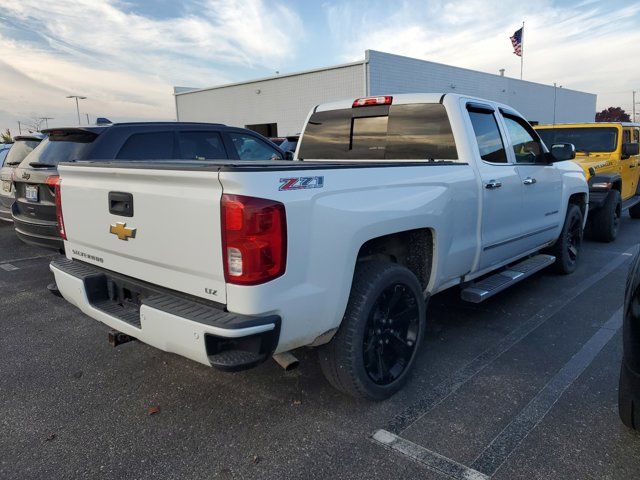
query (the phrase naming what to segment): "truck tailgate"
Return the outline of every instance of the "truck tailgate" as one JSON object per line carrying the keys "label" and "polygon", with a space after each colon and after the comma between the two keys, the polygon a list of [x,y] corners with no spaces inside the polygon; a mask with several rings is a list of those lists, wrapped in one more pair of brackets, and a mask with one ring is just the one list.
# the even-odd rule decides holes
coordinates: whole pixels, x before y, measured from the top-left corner
{"label": "truck tailgate", "polygon": [[[222,191],[217,170],[207,171],[148,169],[60,165],[59,170],[62,181],[62,209],[67,236],[66,251],[67,256],[150,283],[222,303],[226,303],[226,296],[222,257],[220,217],[220,202]],[[132,198],[132,213],[120,210]]]}

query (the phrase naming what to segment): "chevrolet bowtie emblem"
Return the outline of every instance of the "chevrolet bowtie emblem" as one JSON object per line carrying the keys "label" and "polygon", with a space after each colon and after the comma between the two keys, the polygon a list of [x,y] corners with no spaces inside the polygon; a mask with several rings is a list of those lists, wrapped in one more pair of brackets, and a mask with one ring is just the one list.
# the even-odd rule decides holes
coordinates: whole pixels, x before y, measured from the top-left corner
{"label": "chevrolet bowtie emblem", "polygon": [[118,239],[126,241],[130,238],[135,238],[136,233],[136,229],[126,228],[126,223],[118,222],[115,224],[110,225],[109,233],[116,235]]}

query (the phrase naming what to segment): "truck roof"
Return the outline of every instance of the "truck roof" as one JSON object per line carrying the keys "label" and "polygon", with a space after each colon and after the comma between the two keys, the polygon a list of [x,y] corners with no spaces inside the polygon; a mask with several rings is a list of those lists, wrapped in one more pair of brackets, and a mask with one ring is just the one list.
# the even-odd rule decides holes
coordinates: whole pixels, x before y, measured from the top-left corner
{"label": "truck roof", "polygon": [[[397,94],[389,93],[377,95],[364,96],[360,98],[390,96],[393,98],[392,105],[424,103],[442,103],[445,97],[450,98],[450,97],[467,99],[491,105],[498,108],[503,108],[511,111],[515,110],[511,107],[501,103],[477,97],[466,95],[443,92],[434,92],[430,93],[409,93]],[[332,102],[324,103],[317,106],[314,111],[318,112],[351,108],[356,97]]]}

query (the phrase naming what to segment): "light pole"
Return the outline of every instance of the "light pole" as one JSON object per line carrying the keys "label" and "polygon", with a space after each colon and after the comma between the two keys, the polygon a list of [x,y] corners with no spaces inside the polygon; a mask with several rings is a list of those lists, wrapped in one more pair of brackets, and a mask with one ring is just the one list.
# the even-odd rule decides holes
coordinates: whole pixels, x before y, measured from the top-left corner
{"label": "light pole", "polygon": [[79,103],[79,100],[82,100],[87,98],[86,96],[74,95],[70,95],[65,98],[73,98],[75,99],[77,112],[78,125],[80,125],[81,121],[80,123]]}
{"label": "light pole", "polygon": [[556,121],[556,112],[557,92],[557,84],[558,83],[554,82],[554,91],[553,110],[553,125],[555,125]]}
{"label": "light pole", "polygon": [[50,119],[54,119],[54,117],[40,117],[42,118],[40,119],[45,121],[45,125],[47,129],[48,127],[48,120]]}

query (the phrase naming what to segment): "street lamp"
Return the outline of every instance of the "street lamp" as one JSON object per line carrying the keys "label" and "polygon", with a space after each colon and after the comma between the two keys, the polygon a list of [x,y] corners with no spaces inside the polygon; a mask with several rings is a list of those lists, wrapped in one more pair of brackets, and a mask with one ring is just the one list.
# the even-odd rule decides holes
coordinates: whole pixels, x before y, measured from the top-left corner
{"label": "street lamp", "polygon": [[86,96],[74,95],[70,95],[65,98],[73,98],[75,99],[77,112],[78,124],[79,125],[81,124],[80,120],[79,105],[79,100],[82,100],[87,98]]}
{"label": "street lamp", "polygon": [[48,128],[48,121],[49,119],[53,120],[55,118],[53,117],[40,117],[40,120],[44,120],[45,122],[46,128]]}

